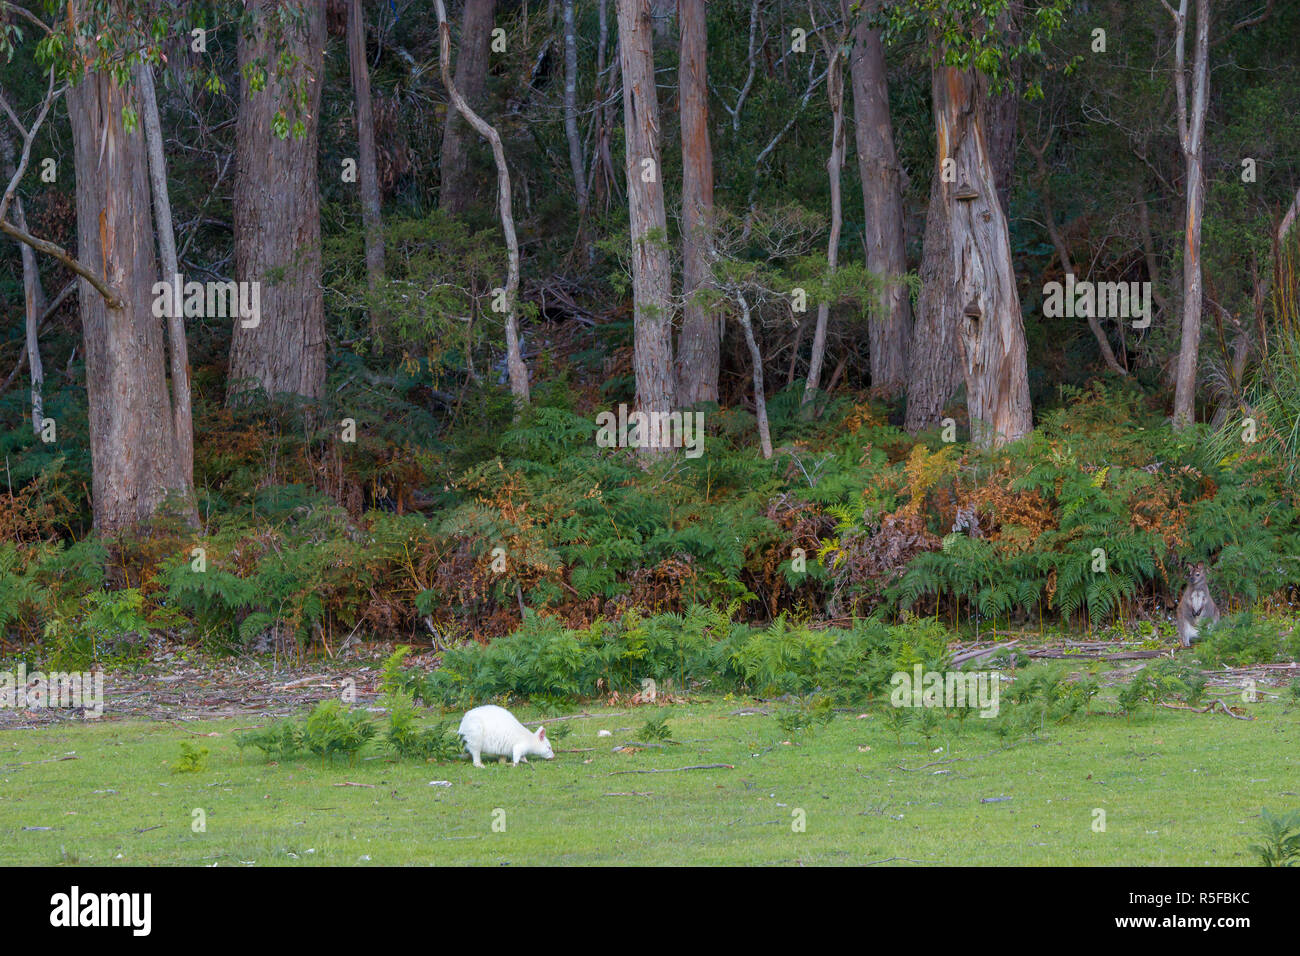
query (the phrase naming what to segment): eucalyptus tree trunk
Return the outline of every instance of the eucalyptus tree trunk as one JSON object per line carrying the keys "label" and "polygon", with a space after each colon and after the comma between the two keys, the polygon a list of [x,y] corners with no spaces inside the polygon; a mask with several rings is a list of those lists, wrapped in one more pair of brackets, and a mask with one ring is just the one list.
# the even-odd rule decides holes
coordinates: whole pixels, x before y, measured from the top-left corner
{"label": "eucalyptus tree trunk", "polygon": [[617,0],[623,91],[626,154],[625,158],[630,222],[634,320],[634,365],[637,410],[649,413],[669,413],[674,399],[671,315],[671,267],[666,241],[666,219],[663,193],[659,114],[654,73],[650,0]]}
{"label": "eucalyptus tree trunk", "polygon": [[856,146],[864,203],[866,265],[884,283],[877,301],[872,306],[869,327],[869,352],[872,387],[885,396],[899,395],[905,390],[908,376],[908,358],[912,329],[912,314],[909,290],[901,281],[906,270],[902,172],[895,149],[889,105],[886,67],[880,30],[870,28],[866,19],[880,8],[880,0],[870,0],[854,30],[854,45],[850,60]]}
{"label": "eucalyptus tree trunk", "polygon": [[[39,437],[44,416],[43,405],[43,390],[44,374],[39,345],[39,331],[41,319],[47,306],[34,249],[25,242],[18,241],[22,271],[25,309],[25,355],[30,373],[30,397],[32,409],[32,422],[34,433]],[[16,169],[15,148],[12,134],[7,123],[0,123],[0,153],[3,157],[5,181],[12,179]],[[16,193],[11,207],[14,225],[24,233],[28,232],[22,200]]]}
{"label": "eucalyptus tree trunk", "polygon": [[[361,0],[349,0],[347,27],[348,56],[354,97],[359,154],[358,159],[359,188],[363,223],[368,288],[373,297],[383,281],[385,266],[385,252],[381,213],[381,196],[378,176],[371,91],[368,66],[365,51],[365,23]],[[379,316],[371,308],[371,330],[377,330]]]}
{"label": "eucalyptus tree trunk", "polygon": [[[844,164],[845,148],[842,46],[837,44],[829,53],[829,65],[826,81],[832,121],[832,142],[826,167],[829,179],[831,203],[831,217],[827,251],[827,273],[834,275],[838,265],[838,249],[842,225],[841,173]],[[825,353],[829,312],[829,295],[822,295],[819,302],[809,366],[802,402],[802,411],[805,416],[812,414],[814,401],[819,385]]]}
{"label": "eucalyptus tree trunk", "polygon": [[684,406],[717,401],[721,328],[700,293],[709,288],[713,253],[713,168],[709,129],[707,74],[706,0],[679,0],[680,58],[678,76],[683,168],[682,204],[684,305],[682,327],[678,342],[677,405]]}
{"label": "eucalyptus tree trunk", "polygon": [[[989,96],[987,106],[988,141],[996,189],[1004,216],[1010,217],[1009,201],[1014,174],[1020,104],[1024,94],[1023,59],[1017,56],[1009,65],[1009,75],[1006,89]],[[1007,8],[996,19],[995,28],[1005,46],[1011,47],[1019,43],[1023,28],[1024,0],[1011,0]]]}
{"label": "eucalyptus tree trunk", "polygon": [[[141,117],[148,155],[150,181],[158,246],[161,280],[172,284],[180,274],[168,188],[161,124],[151,64],[143,63],[136,66],[134,73],[141,102]],[[184,316],[171,309],[167,318],[168,346],[170,362],[173,419],[177,450],[187,484],[193,482],[193,420],[192,416],[190,371]]]}
{"label": "eucalyptus tree trunk", "polygon": [[[281,0],[249,0],[258,17],[252,36],[238,38],[240,70],[263,63],[268,73],[264,89],[253,90],[247,76],[242,76],[236,138],[236,173],[233,204],[236,279],[260,284],[260,322],[234,320],[228,387],[230,399],[249,387],[264,389],[270,395],[290,393],[315,400],[324,392],[326,352],[321,263],[317,142],[325,40],[324,5],[306,4],[302,30],[286,24],[280,42],[272,44],[267,32],[267,20],[276,15]],[[303,122],[306,131],[302,138],[277,136],[272,121],[282,108]],[[294,113],[286,87],[301,80],[307,88],[307,101],[301,113]],[[281,47],[298,57],[293,76],[280,76],[278,69]]]}
{"label": "eucalyptus tree trunk", "polygon": [[764,459],[771,459],[773,452],[765,395],[763,358],[752,327],[751,308],[744,293],[737,293],[737,300],[740,310],[739,318],[751,358],[756,420],[760,438],[760,448]]}
{"label": "eucalyptus tree trunk", "polygon": [[563,0],[563,20],[565,60],[564,93],[564,124],[571,170],[574,182],[575,198],[580,222],[587,215],[587,193],[582,143],[578,123],[577,97],[578,65],[577,42],[575,19],[575,0]]}
{"label": "eucalyptus tree trunk", "polygon": [[941,65],[936,59],[932,74],[938,156],[954,160],[955,182],[941,182],[943,206],[948,215],[953,284],[959,309],[956,317],[972,438],[980,447],[992,447],[1018,439],[1032,430],[1024,328],[1012,267],[1008,227],[997,193],[997,184],[986,135],[984,103],[986,96],[983,77],[976,72]]}
{"label": "eucalyptus tree trunk", "polygon": [[[454,84],[471,108],[480,106],[485,94],[490,54],[491,31],[494,27],[496,0],[465,0],[458,50]],[[471,205],[472,193],[469,150],[471,133],[459,110],[449,109],[443,135],[440,168],[439,208],[452,215],[460,214]]]}
{"label": "eucalyptus tree trunk", "polygon": [[522,357],[519,331],[517,303],[519,280],[519,249],[512,210],[512,185],[499,132],[472,109],[451,77],[450,58],[450,31],[443,0],[434,0],[439,25],[441,73],[453,105],[475,131],[490,143],[498,175],[498,208],[507,250],[508,274],[504,289],[506,354],[508,374],[517,407],[528,404],[530,395],[527,369]]}
{"label": "eucalyptus tree trunk", "polygon": [[90,438],[94,524],[99,533],[112,536],[149,519],[171,494],[181,495],[187,516],[194,519],[191,491],[178,445],[172,406],[168,396],[163,324],[153,311],[157,267],[150,209],[150,185],[144,132],[139,127],[129,132],[122,123],[122,108],[130,102],[129,93],[109,73],[89,73],[67,92],[76,174],[78,259],[101,267],[104,279],[116,290],[116,300],[111,305],[84,276],[80,281],[79,302],[83,327]]}
{"label": "eucalyptus tree trunk", "polygon": [[953,267],[951,214],[947,197],[952,185],[942,180],[941,166],[943,155],[938,154],[932,178],[919,273],[920,287],[912,336],[909,348],[905,429],[913,434],[938,424],[944,410],[962,381],[960,343],[957,338],[957,314],[960,310]]}
{"label": "eucalyptus tree trunk", "polygon": [[[45,310],[45,299],[34,250],[24,243],[19,243],[22,264],[25,310],[25,344],[30,374],[30,392],[33,430],[36,435],[40,435],[44,417],[43,394],[44,373],[39,346],[39,332],[41,318]],[[15,224],[24,231],[28,231],[21,199],[15,198],[14,209]]]}
{"label": "eucalyptus tree trunk", "polygon": [[1209,0],[1196,0],[1195,46],[1192,65],[1193,83],[1192,100],[1188,102],[1186,63],[1186,41],[1188,0],[1180,0],[1177,11],[1173,12],[1176,33],[1175,76],[1180,142],[1185,164],[1186,194],[1185,199],[1181,339],[1176,372],[1173,423],[1175,428],[1186,428],[1194,421],[1197,371],[1203,302],[1203,281],[1201,255],[1201,228],[1205,204],[1204,137],[1209,85],[1208,40],[1210,21]]}

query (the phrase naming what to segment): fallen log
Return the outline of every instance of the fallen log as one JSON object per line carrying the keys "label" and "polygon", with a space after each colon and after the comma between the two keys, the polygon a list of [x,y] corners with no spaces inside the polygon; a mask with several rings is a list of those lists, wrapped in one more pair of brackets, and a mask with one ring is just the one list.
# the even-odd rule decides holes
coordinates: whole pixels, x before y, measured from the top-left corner
{"label": "fallen log", "polygon": [[709,764],[705,765],[697,765],[675,768],[651,769],[646,769],[615,771],[609,773],[609,775],[630,774],[643,774],[690,771],[695,770],[730,769],[735,769],[734,765],[722,764]]}

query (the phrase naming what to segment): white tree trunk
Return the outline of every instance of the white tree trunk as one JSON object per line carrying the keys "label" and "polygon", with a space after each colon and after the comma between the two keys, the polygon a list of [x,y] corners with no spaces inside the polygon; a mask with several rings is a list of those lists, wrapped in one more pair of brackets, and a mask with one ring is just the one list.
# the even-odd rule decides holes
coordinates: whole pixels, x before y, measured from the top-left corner
{"label": "white tree trunk", "polygon": [[763,368],[763,358],[753,332],[750,307],[746,298],[743,294],[737,294],[737,300],[741,310],[740,321],[751,357],[756,419],[759,432],[761,451],[764,459],[771,459],[773,452],[765,396],[765,388]]}
{"label": "white tree trunk", "polygon": [[[148,155],[149,173],[162,279],[169,283],[177,281],[179,270],[167,180],[163,141],[152,68],[149,63],[141,63],[135,69],[137,87],[141,100],[141,116]],[[190,367],[188,361],[187,342],[183,315],[169,315],[167,325],[170,366],[172,410],[176,437],[176,450],[188,486],[193,480],[193,422],[191,408]]]}
{"label": "white tree trunk", "polygon": [[[833,275],[837,269],[839,244],[842,225],[841,173],[844,164],[845,148],[842,59],[843,42],[836,44],[831,54],[827,77],[827,87],[832,117],[832,143],[827,165],[831,196],[831,217],[827,251],[827,271]],[[829,312],[828,296],[823,295],[819,303],[809,368],[802,400],[804,413],[810,415],[819,384],[825,353]]]}
{"label": "white tree trunk", "polygon": [[440,36],[440,56],[443,81],[456,108],[469,124],[490,143],[498,174],[498,209],[506,242],[508,259],[508,278],[504,289],[506,306],[505,332],[507,352],[507,364],[512,393],[518,406],[529,403],[528,373],[520,349],[517,303],[517,292],[519,284],[519,249],[512,212],[510,176],[501,139],[497,130],[472,110],[453,82],[450,63],[450,32],[443,0],[435,0]]}

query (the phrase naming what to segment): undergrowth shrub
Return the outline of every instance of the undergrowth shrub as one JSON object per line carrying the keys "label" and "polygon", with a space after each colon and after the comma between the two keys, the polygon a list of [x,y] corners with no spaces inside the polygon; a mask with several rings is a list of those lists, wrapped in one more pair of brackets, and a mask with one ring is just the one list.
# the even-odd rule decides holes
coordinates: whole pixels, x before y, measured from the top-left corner
{"label": "undergrowth shrub", "polygon": [[765,628],[731,621],[726,613],[696,605],[683,615],[668,613],[646,617],[634,613],[617,622],[601,621],[582,629],[566,629],[559,621],[529,613],[519,631],[485,645],[472,644],[446,652],[439,668],[419,679],[418,697],[431,705],[457,706],[512,697],[592,697],[603,691],[629,690],[646,677],[685,688],[693,684],[715,690],[745,690],[758,695],[807,694],[820,689],[835,700],[863,700],[887,688],[890,675],[918,664],[938,669],[946,655],[947,633],[931,621],[915,621],[892,627],[878,620],[863,619],[846,629],[817,629],[780,618]]}
{"label": "undergrowth shrub", "polygon": [[[91,598],[106,587],[137,590],[144,601],[136,611],[154,632],[201,639],[214,650],[333,648],[349,635],[410,641],[431,633],[448,652],[448,682],[430,693],[480,699],[506,693],[578,696],[629,686],[642,676],[806,694],[820,683],[866,695],[893,644],[863,619],[900,621],[909,614],[951,626],[1006,627],[1051,620],[1074,627],[1166,619],[1184,584],[1183,561],[1208,560],[1211,588],[1225,613],[1264,604],[1300,589],[1300,509],[1282,471],[1252,446],[1231,456],[1217,452],[1202,428],[1176,433],[1163,424],[1163,410],[1132,383],[1062,390],[1062,407],[1045,411],[1036,432],[1012,446],[984,452],[927,434],[914,439],[887,423],[881,406],[834,401],[821,420],[803,421],[796,389],[769,405],[776,451],[771,461],[754,454],[752,415],[722,408],[706,416],[706,455],[645,463],[634,450],[596,447],[590,393],[550,382],[515,420],[506,404],[468,411],[450,427],[417,442],[404,430],[423,419],[414,400],[432,358],[376,387],[366,366],[348,361],[336,370],[339,402],[364,401],[366,448],[342,452],[323,407],[316,418],[280,420],[275,404],[253,399],[228,408],[202,398],[201,533],[177,527],[151,539],[107,545],[90,536],[67,546],[38,515],[0,525],[0,635],[23,642],[68,639],[100,605],[131,598]],[[55,460],[44,457],[10,493],[19,496],[46,469],[41,501],[58,503]],[[471,662],[466,640],[505,642],[485,666]],[[808,624],[830,620],[856,622],[831,641]],[[700,623],[698,606],[725,609],[724,620]],[[204,571],[193,568],[192,548],[207,552]]]}
{"label": "undergrowth shrub", "polygon": [[1289,626],[1280,620],[1248,611],[1223,617],[1218,623],[1200,627],[1200,638],[1193,646],[1197,658],[1207,665],[1237,667],[1274,662],[1284,654],[1284,638],[1289,637],[1294,643],[1294,624]]}
{"label": "undergrowth shrub", "polygon": [[386,659],[381,671],[381,703],[387,711],[388,721],[384,739],[386,746],[401,759],[454,760],[463,750],[462,743],[450,721],[441,721],[430,727],[420,727],[419,710],[414,701],[410,683],[401,670],[401,663],[412,648],[408,645],[400,647]]}

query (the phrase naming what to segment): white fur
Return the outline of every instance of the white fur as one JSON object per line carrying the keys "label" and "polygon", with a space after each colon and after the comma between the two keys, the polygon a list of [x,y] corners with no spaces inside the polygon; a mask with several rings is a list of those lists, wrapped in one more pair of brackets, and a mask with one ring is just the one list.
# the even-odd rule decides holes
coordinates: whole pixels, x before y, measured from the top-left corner
{"label": "white fur", "polygon": [[481,755],[511,757],[513,765],[517,765],[531,755],[553,760],[554,754],[543,726],[535,733],[531,732],[506,709],[493,705],[484,705],[468,711],[459,725],[458,734],[463,738],[466,750],[471,755],[474,767],[482,767]]}

